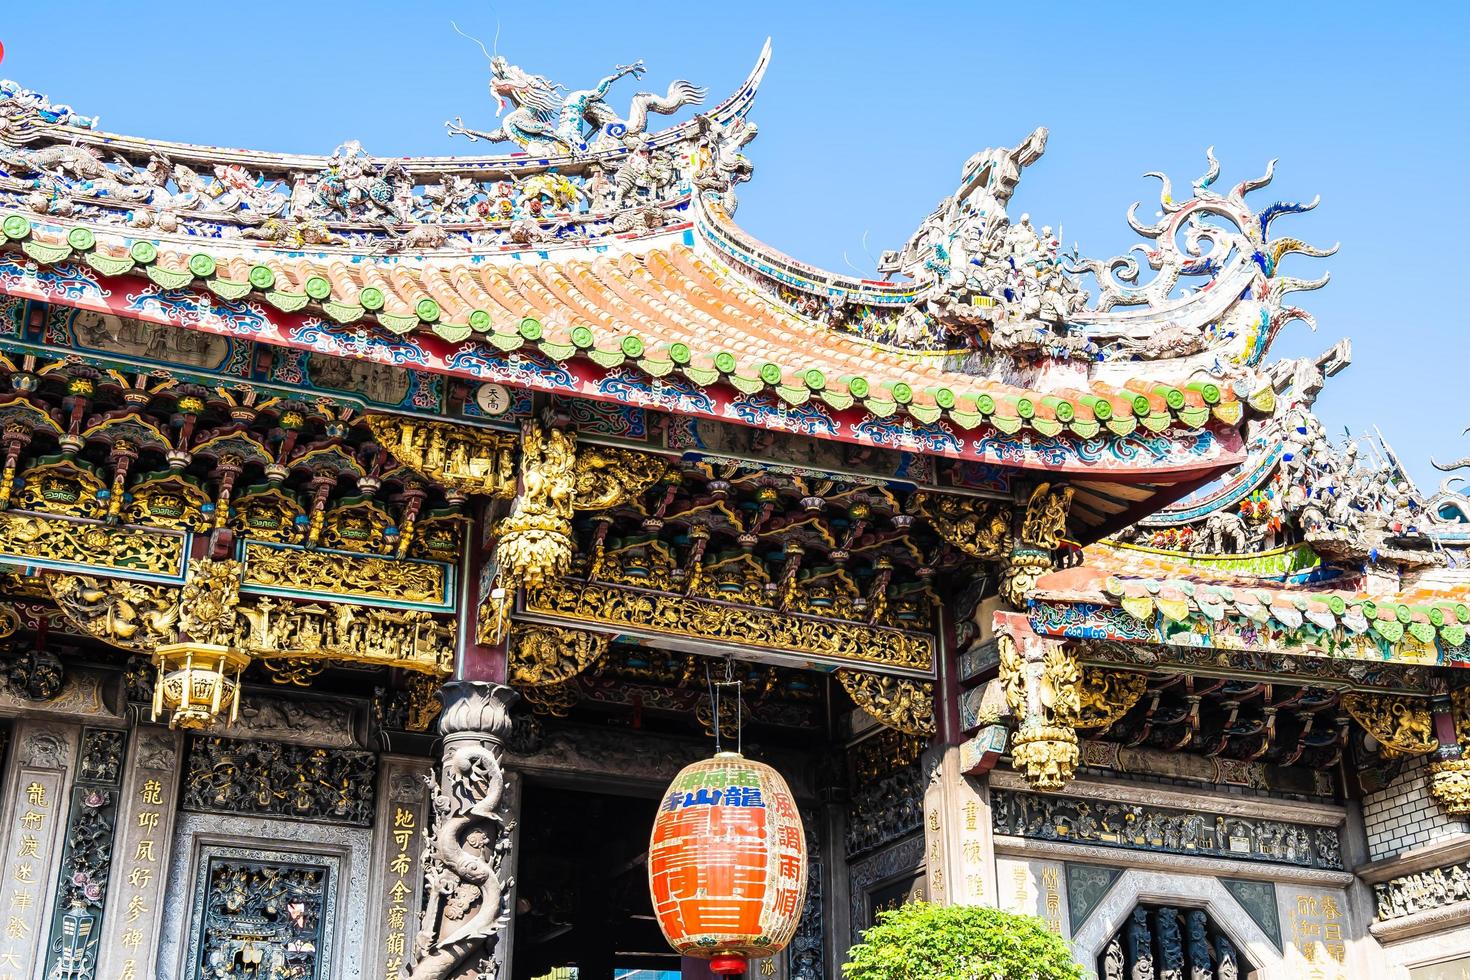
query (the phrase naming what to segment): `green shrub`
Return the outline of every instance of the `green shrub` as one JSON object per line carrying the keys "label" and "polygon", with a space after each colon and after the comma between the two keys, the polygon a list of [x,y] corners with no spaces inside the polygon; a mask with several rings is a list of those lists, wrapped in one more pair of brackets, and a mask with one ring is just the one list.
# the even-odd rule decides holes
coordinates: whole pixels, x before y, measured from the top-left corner
{"label": "green shrub", "polygon": [[944,906],[925,903],[913,903],[878,914],[878,923],[864,932],[861,941],[848,952],[849,961],[841,967],[847,980],[1080,980],[1082,974],[1071,958],[1067,944],[1035,916],[1016,914],[980,906]]}

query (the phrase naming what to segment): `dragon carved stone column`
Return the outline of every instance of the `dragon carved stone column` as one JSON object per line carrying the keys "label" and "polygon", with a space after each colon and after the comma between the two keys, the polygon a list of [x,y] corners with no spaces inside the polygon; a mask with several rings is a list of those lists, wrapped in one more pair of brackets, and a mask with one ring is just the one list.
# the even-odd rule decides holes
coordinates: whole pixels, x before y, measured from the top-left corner
{"label": "dragon carved stone column", "polygon": [[495,980],[508,974],[509,967],[496,956],[497,932],[509,916],[508,901],[511,880],[504,864],[511,843],[509,809],[504,800],[505,776],[501,767],[502,742],[510,728],[509,708],[518,696],[510,687],[490,682],[455,680],[446,683],[440,693],[444,707],[438,723],[443,740],[439,778],[428,777],[433,809],[432,827],[425,839],[423,862],[427,899],[422,924],[413,944],[409,980]]}
{"label": "dragon carved stone column", "polygon": [[1008,619],[1022,621],[998,623],[999,670],[1007,701],[1018,723],[1012,742],[1012,762],[1034,789],[1052,792],[1059,790],[1074,776],[1080,757],[1076,727],[1080,714],[1080,668],[1073,654],[1061,643],[1036,636],[1024,624],[1023,616],[1009,614]]}

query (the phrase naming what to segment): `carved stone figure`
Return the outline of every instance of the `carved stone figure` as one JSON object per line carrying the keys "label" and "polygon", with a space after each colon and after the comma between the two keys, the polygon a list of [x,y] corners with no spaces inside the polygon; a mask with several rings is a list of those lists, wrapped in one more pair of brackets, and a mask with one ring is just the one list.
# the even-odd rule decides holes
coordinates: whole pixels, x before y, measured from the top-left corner
{"label": "carved stone figure", "polygon": [[424,860],[427,905],[420,930],[413,943],[409,980],[470,980],[501,975],[495,955],[496,933],[510,917],[506,902],[511,881],[503,869],[511,825],[502,800],[505,784],[500,761],[502,740],[510,733],[509,707],[517,695],[509,688],[481,682],[455,681],[444,686],[440,730],[444,737],[441,775],[429,779],[433,810],[433,827],[425,842]]}
{"label": "carved stone figure", "polygon": [[1131,960],[1133,964],[1130,980],[1155,980],[1152,931],[1148,921],[1148,911],[1141,907],[1134,910],[1125,930]]}
{"label": "carved stone figure", "polygon": [[1203,910],[1195,909],[1186,913],[1188,948],[1189,980],[1214,980],[1213,963],[1208,934],[1208,915]]}

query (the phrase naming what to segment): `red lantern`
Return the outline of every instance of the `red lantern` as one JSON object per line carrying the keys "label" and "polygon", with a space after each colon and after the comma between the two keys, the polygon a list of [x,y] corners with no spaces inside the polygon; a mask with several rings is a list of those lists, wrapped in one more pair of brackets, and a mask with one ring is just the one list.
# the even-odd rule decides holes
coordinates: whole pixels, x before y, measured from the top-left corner
{"label": "red lantern", "polygon": [[680,954],[709,959],[711,971],[720,974],[744,974],[748,960],[773,956],[786,947],[795,932],[805,900],[807,865],[805,838],[800,816],[785,780],[772,768],[732,752],[722,752],[684,768],[671,783],[654,823],[647,862],[655,914],[666,939]]}

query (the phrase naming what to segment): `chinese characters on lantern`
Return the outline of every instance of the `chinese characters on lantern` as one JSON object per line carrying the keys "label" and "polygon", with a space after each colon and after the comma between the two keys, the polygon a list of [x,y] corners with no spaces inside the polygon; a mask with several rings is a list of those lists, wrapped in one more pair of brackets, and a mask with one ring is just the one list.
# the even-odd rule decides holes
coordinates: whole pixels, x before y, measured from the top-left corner
{"label": "chinese characters on lantern", "polygon": [[[801,819],[787,785],[774,770],[731,753],[690,765],[674,778],[656,816],[649,851],[649,874],[654,910],[666,938],[680,953],[734,961],[770,956],[790,942],[805,901],[807,856]],[[713,962],[714,972],[732,972],[730,963]]]}
{"label": "chinese characters on lantern", "polygon": [[1345,968],[1346,950],[1342,910],[1338,899],[1331,895],[1298,894],[1291,920],[1293,942],[1299,954],[1306,964],[1307,972],[1303,974],[1304,980],[1346,980]]}
{"label": "chinese characters on lantern", "polygon": [[59,790],[60,774],[22,771],[18,804],[15,809],[16,821],[10,836],[12,843],[5,865],[5,880],[0,886],[0,910],[3,914],[3,928],[0,932],[0,980],[22,980],[30,975],[39,922],[40,896],[55,858],[50,852],[55,803]]}
{"label": "chinese characters on lantern", "polygon": [[388,865],[389,874],[387,920],[384,943],[385,949],[384,980],[398,980],[407,947],[407,918],[409,910],[408,902],[414,891],[408,880],[413,864],[408,849],[415,835],[415,814],[411,809],[394,805],[392,836],[396,850]]}

